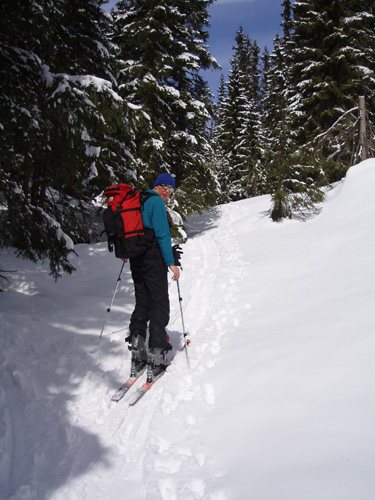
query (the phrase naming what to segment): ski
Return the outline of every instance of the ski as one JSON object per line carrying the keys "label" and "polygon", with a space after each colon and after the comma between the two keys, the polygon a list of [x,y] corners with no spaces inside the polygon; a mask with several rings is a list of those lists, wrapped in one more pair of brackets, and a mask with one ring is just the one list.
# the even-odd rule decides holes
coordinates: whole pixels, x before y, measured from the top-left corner
{"label": "ski", "polygon": [[154,376],[153,380],[150,382],[145,382],[137,391],[132,398],[129,403],[129,406],[133,406],[148,392],[158,379],[162,377],[166,372],[166,369],[161,370],[158,374]]}
{"label": "ski", "polygon": [[147,366],[145,365],[137,374],[136,376],[131,377],[121,385],[121,387],[115,392],[111,398],[112,403],[113,402],[119,402],[137,381],[145,371]]}
{"label": "ski", "polygon": [[[148,366],[144,366],[137,374],[137,376],[129,378],[115,393],[112,397],[110,401],[116,402],[120,401],[145,371]],[[166,372],[166,367],[154,376],[152,382],[145,382],[135,393],[130,399],[129,406],[134,406],[150,389],[159,378]],[[181,351],[185,350],[187,361],[189,367],[188,348],[189,343],[190,345],[190,340],[186,338],[185,334],[183,346],[182,344]],[[170,365],[171,361],[167,364]]]}

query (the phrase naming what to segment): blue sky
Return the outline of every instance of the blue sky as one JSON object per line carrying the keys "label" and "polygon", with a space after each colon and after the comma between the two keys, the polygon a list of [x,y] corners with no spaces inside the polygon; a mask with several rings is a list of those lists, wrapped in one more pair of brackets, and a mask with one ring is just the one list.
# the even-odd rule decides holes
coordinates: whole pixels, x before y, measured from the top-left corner
{"label": "blue sky", "polygon": [[[210,54],[215,58],[222,67],[223,74],[226,80],[230,66],[230,60],[233,54],[232,48],[235,43],[236,32],[242,26],[244,33],[249,36],[252,41],[256,40],[262,51],[266,45],[271,52],[273,44],[273,40],[276,34],[282,34],[281,19],[282,8],[281,4],[283,0],[216,0],[208,9],[210,18],[209,39],[208,41]],[[203,74],[204,78],[208,81],[211,91],[216,95],[220,80],[221,70],[215,71],[205,71]],[[116,4],[116,0],[111,0],[106,7],[107,11]]]}
{"label": "blue sky", "polygon": [[[276,34],[282,34],[281,20],[282,6],[281,7],[282,0],[217,0],[207,9],[210,17],[209,42],[209,49],[212,56],[215,57],[221,66],[226,80],[230,66],[230,60],[233,55],[233,47],[235,44],[235,36],[241,25],[245,34],[249,36],[252,41],[256,40],[262,52],[266,45],[271,52],[273,45],[273,40]],[[208,71],[203,74],[208,82],[212,92],[215,94],[219,85],[221,71]]]}

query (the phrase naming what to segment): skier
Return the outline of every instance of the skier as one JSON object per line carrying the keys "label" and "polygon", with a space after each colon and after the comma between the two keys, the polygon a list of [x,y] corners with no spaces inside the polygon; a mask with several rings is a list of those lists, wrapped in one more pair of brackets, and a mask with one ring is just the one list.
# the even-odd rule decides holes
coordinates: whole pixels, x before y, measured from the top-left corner
{"label": "skier", "polygon": [[[168,269],[173,273],[172,278],[175,281],[179,279],[180,271],[175,259],[171,243],[171,236],[166,211],[165,202],[174,191],[175,187],[175,179],[169,173],[164,173],[157,176],[152,190],[146,191],[145,201],[142,205],[142,218],[144,226],[151,236],[151,242],[144,254],[130,259],[130,265],[135,292],[135,307],[131,317],[129,328],[130,334],[125,340],[130,343],[129,348],[132,352],[132,376],[136,375],[148,364],[155,373],[166,368],[166,354],[171,348],[166,330],[169,320]],[[149,331],[148,356],[146,352],[146,331],[149,323]]]}

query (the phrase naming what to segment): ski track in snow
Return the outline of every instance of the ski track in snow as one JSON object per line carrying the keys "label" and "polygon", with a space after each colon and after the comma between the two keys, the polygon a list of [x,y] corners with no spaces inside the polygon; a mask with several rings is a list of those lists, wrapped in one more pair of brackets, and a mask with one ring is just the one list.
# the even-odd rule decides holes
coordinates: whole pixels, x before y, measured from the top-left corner
{"label": "ski track in snow", "polygon": [[[31,354],[29,370],[4,361],[9,391],[0,393],[2,408],[3,450],[12,450],[12,456],[1,456],[3,482],[12,493],[7,500],[98,500],[122,498],[119,492],[124,491],[130,500],[226,500],[226,494],[220,486],[225,473],[215,465],[215,457],[209,456],[200,422],[207,420],[216,400],[215,381],[210,375],[232,330],[236,329],[236,319],[246,305],[235,294],[237,281],[248,278],[248,270],[244,267],[238,246],[230,229],[243,214],[234,203],[230,210],[218,207],[206,216],[206,227],[198,229],[195,239],[194,228],[184,250],[196,273],[182,272],[180,283],[185,324],[191,343],[188,349],[191,369],[187,369],[185,352],[178,352],[167,373],[133,409],[128,406],[125,398],[117,404],[110,404],[110,396],[119,380],[128,376],[130,360],[125,344],[124,313],[118,305],[123,293],[133,295],[129,274],[123,279],[110,315],[103,340],[99,340],[93,326],[77,320],[82,312],[74,296],[80,297],[79,284],[72,297],[68,278],[56,298],[53,311],[46,311],[46,317],[34,318],[29,331],[14,331],[16,324],[8,329],[27,341],[9,340],[15,345],[24,345],[23,351],[18,353],[20,361]],[[168,329],[175,351],[180,343],[182,325],[176,286],[170,283],[171,319]],[[31,280],[25,289],[28,301],[38,300],[43,291],[39,282]],[[64,324],[65,310],[81,332],[72,331]],[[102,261],[114,268],[113,257],[103,253],[104,243],[100,249]],[[128,319],[132,309],[131,302],[127,297],[126,310]],[[114,327],[110,320],[120,315],[122,322]],[[206,408],[197,421],[195,407]],[[43,364],[37,381],[37,366],[42,358]],[[84,273],[84,258],[76,266]],[[46,266],[40,265],[40,270],[45,276]],[[30,264],[24,263],[25,277]],[[98,401],[93,409],[92,400]],[[63,378],[69,373],[68,382]],[[20,302],[25,297],[19,294]]]}
{"label": "ski track in snow", "polygon": [[[201,419],[208,418],[210,409],[215,403],[215,382],[210,379],[209,371],[215,364],[221,352],[224,334],[236,326],[232,315],[227,314],[227,310],[234,311],[244,306],[236,304],[235,288],[237,280],[242,279],[247,275],[241,264],[241,258],[229,228],[237,220],[235,208],[219,218],[219,224],[214,231],[208,230],[204,237],[196,240],[192,238],[184,248],[185,252],[194,256],[199,273],[186,283],[183,273],[181,280],[181,290],[184,319],[191,342],[189,349],[191,369],[187,371],[184,351],[178,353],[167,373],[134,408],[128,408],[125,399],[109,408],[104,408],[87,429],[106,437],[106,445],[111,444],[111,458],[110,473],[106,472],[106,464],[97,464],[87,483],[80,478],[69,477],[68,485],[51,498],[58,500],[65,498],[71,500],[115,498],[119,491],[126,491],[127,498],[137,500],[180,500],[200,499],[223,500],[227,497],[221,489],[215,487],[215,482],[223,476],[223,471],[215,470],[214,459],[207,454],[196,419],[191,413],[191,405],[205,403],[207,415],[201,414]],[[172,341],[176,342],[181,331],[181,317],[174,287],[171,283],[170,291],[172,310],[169,328]],[[83,455],[85,459],[90,450],[84,451],[78,446],[72,469],[79,468],[79,457]],[[228,269],[221,259],[229,259],[233,262],[228,275],[226,271],[218,272],[221,268]],[[189,316],[189,310],[201,312],[194,317]],[[180,441],[172,440],[170,436],[180,436]],[[212,477],[212,484],[207,484],[206,477]],[[212,318],[212,310],[220,311]],[[129,370],[125,362],[123,373]]]}

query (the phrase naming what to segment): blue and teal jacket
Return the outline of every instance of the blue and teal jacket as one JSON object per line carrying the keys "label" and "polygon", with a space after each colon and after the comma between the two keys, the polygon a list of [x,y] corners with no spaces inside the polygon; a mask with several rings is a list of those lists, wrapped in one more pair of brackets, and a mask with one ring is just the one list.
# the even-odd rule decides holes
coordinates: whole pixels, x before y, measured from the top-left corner
{"label": "blue and teal jacket", "polygon": [[152,193],[142,205],[142,219],[144,227],[150,229],[154,230],[157,241],[161,250],[164,261],[167,266],[174,265],[175,261],[174,262],[171,240],[170,230],[164,201],[156,192],[150,189],[145,192],[148,193]]}

